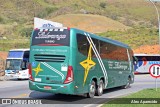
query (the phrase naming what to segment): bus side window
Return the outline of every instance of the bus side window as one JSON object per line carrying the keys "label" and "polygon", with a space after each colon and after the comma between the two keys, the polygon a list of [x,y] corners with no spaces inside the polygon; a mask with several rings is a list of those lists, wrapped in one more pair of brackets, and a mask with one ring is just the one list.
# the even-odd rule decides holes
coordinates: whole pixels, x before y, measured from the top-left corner
{"label": "bus side window", "polygon": [[82,54],[86,56],[88,55],[89,45],[89,44],[85,35],[79,34],[77,34],[77,41],[78,51]]}

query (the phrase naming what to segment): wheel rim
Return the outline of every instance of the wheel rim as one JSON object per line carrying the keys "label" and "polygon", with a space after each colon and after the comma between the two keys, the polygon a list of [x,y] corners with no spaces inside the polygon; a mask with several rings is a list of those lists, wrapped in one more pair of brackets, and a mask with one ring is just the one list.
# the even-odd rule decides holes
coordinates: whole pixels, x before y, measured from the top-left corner
{"label": "wheel rim", "polygon": [[125,88],[128,88],[129,86],[129,82],[128,82]]}
{"label": "wheel rim", "polygon": [[129,78],[127,84],[125,88],[128,88],[130,85],[130,80]]}
{"label": "wheel rim", "polygon": [[99,92],[102,93],[103,91],[103,85],[101,83],[99,86]]}
{"label": "wheel rim", "polygon": [[95,92],[95,86],[92,84],[90,88],[90,94],[94,94]]}

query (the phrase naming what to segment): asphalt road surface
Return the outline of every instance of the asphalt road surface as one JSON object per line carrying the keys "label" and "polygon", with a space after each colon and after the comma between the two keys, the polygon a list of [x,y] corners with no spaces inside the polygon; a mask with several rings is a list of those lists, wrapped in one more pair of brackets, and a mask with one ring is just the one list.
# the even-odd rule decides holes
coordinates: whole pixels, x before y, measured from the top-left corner
{"label": "asphalt road surface", "polygon": [[[96,99],[91,100],[81,95],[77,96],[65,95],[56,95],[49,93],[45,93],[33,91],[29,90],[28,84],[28,80],[14,80],[16,79],[5,81],[0,81],[0,98],[31,98],[46,99],[47,103],[48,102],[53,104],[31,105],[6,105],[0,105],[2,107],[22,107],[20,106],[27,107],[64,107],[62,106],[67,107],[94,107],[98,105],[105,100],[107,99],[105,98],[115,98],[127,95],[131,93],[134,93],[143,89],[150,88],[155,88],[155,78],[153,78],[148,74],[139,75],[135,75],[135,80],[134,84],[131,85],[131,87],[127,89],[123,89],[119,87],[117,88],[109,89],[105,90],[103,95],[101,96],[95,96]],[[160,87],[160,78],[158,78],[157,81],[157,87]]]}

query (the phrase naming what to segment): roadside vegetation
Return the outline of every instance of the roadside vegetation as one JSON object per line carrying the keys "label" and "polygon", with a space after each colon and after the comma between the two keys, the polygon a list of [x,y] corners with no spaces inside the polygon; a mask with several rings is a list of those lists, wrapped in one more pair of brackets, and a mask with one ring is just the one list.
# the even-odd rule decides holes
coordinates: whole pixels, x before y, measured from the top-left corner
{"label": "roadside vegetation", "polygon": [[[116,106],[121,107],[152,107],[150,106],[154,107],[158,107],[160,105],[159,98],[159,94],[156,93],[160,93],[160,88],[158,88],[156,92],[156,89],[145,89],[141,91],[134,93],[124,97],[112,100],[103,105],[102,107],[118,107]],[[152,101],[153,100],[157,101],[158,104],[145,104],[147,100],[148,101]],[[140,102],[137,102],[138,101]]]}
{"label": "roadside vegetation", "polygon": [[[67,26],[76,27],[85,30],[90,31],[93,33],[100,33],[100,35],[104,36],[120,41],[129,45],[135,49],[140,46],[148,44],[151,45],[157,44],[157,35],[158,35],[156,30],[157,26],[157,16],[154,8],[152,4],[146,0],[127,0],[129,1],[123,0],[83,0],[6,0],[0,3],[0,9],[0,51],[7,51],[13,48],[24,48],[29,47],[29,41],[31,32],[33,28],[33,18],[36,17],[42,18],[54,21],[58,21],[63,23]],[[159,3],[156,3],[157,7],[160,9]],[[82,17],[79,20],[78,17]],[[99,18],[96,17],[99,16]]]}
{"label": "roadside vegetation", "polygon": [[133,48],[134,49],[136,49],[141,46],[146,45],[157,45],[158,43],[158,33],[157,29],[150,29],[142,27],[134,27],[131,29],[129,29],[124,32],[122,31],[110,31],[102,33],[99,34],[99,35],[109,38],[120,41],[121,42],[127,44]]}

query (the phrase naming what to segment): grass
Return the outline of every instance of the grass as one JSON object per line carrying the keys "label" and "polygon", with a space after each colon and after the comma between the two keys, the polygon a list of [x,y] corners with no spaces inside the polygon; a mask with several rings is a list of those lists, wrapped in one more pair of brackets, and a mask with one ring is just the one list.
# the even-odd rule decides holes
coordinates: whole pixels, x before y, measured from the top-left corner
{"label": "grass", "polygon": [[29,48],[29,40],[27,39],[10,39],[6,40],[8,39],[2,39],[4,40],[0,40],[0,51],[9,51],[10,49],[23,48]]}
{"label": "grass", "polygon": [[109,31],[104,33],[100,33],[99,35],[109,38],[119,41],[123,43],[127,44],[134,49],[135,49],[143,45],[153,45],[158,44],[158,33],[156,29],[152,29],[137,27],[139,28],[135,28],[129,29],[128,30],[124,32],[120,31]]}
{"label": "grass", "polygon": [[[150,44],[152,45],[157,42],[157,37],[154,35],[157,35],[154,28],[157,24],[155,9],[151,3],[145,0],[107,0],[65,0],[65,4],[63,0],[6,0],[3,2],[1,2],[0,11],[1,15],[0,16],[0,38],[4,37],[14,39],[18,44],[20,42],[15,40],[18,38],[21,39],[29,39],[28,35],[30,34],[33,27],[33,18],[34,16],[55,21],[61,22],[65,25],[71,27],[76,27],[81,29],[87,31],[94,33],[98,33],[105,32],[99,35],[108,37],[122,42],[130,45],[131,47],[136,48],[141,45]],[[137,28],[133,28],[134,26],[143,27],[153,29],[153,33],[147,32],[152,30],[139,29],[145,31],[137,31]],[[155,3],[159,9],[159,3]],[[10,40],[6,41],[5,42],[10,44]],[[129,30],[125,30],[132,27],[133,29]],[[0,50],[2,50],[2,46],[0,46]],[[105,3],[105,6],[100,5]],[[12,47],[12,45],[11,45],[7,47]],[[2,45],[1,39],[0,42]],[[25,45],[28,46],[30,45]]]}
{"label": "grass", "polygon": [[[142,101],[150,101],[154,100],[158,102],[159,103],[160,103],[158,98],[159,98],[160,88],[158,88],[157,91],[154,89],[145,89],[141,91],[134,93],[125,97],[119,98],[121,99],[116,99],[108,102],[101,107],[117,107],[115,106],[122,107],[152,107],[150,106],[154,107],[158,107],[160,104],[143,104]],[[133,101],[138,101],[137,103]],[[133,104],[133,102],[135,103],[137,104]],[[139,103],[141,104],[138,104]]]}
{"label": "grass", "polygon": [[131,27],[126,26],[119,22],[118,22],[106,17],[98,15],[86,14],[67,14],[65,15],[61,15],[51,19],[53,21],[59,22],[64,24],[64,26],[67,26],[81,29],[89,32],[96,33],[104,32],[112,30],[117,31],[123,31],[128,29]]}
{"label": "grass", "polygon": [[[97,15],[92,15],[74,14],[68,14],[66,15],[62,15],[52,19],[53,21],[55,20],[59,22],[60,21],[61,21],[68,26],[73,27],[79,28],[86,31],[97,33],[97,35],[98,35],[113,39],[129,45],[132,49],[136,49],[141,46],[146,45],[154,45],[158,44],[158,34],[157,29],[152,28],[152,29],[141,27],[136,27],[130,28],[122,24],[107,18]],[[32,29],[32,27],[30,26],[21,27],[23,26],[12,25],[14,26],[10,26],[1,27],[0,25],[1,30],[1,34],[7,34],[7,35],[3,37],[7,37],[7,40],[0,40],[0,50],[2,50],[6,51],[16,47],[21,48],[29,48],[29,40]],[[16,39],[15,38],[15,37],[19,39],[26,39],[28,40],[27,44],[25,41],[24,45]],[[16,29],[17,29],[15,33],[20,36],[13,36],[13,30]],[[99,21],[95,22],[95,20],[104,20],[102,21],[107,23],[102,23]],[[7,45],[7,46],[4,50],[3,45],[4,47],[6,43]],[[7,29],[11,29],[8,33]],[[100,33],[97,31],[100,31],[105,33]],[[119,29],[120,28],[124,31],[120,31]],[[110,31],[104,32],[109,29],[110,29]],[[73,20],[69,20],[73,18],[75,19]],[[14,41],[14,42],[10,40],[13,39]],[[97,27],[99,26],[104,26],[102,27]],[[117,31],[115,31],[116,29],[117,27]],[[11,32],[11,36],[10,34]],[[19,43],[19,47],[18,45]]]}

